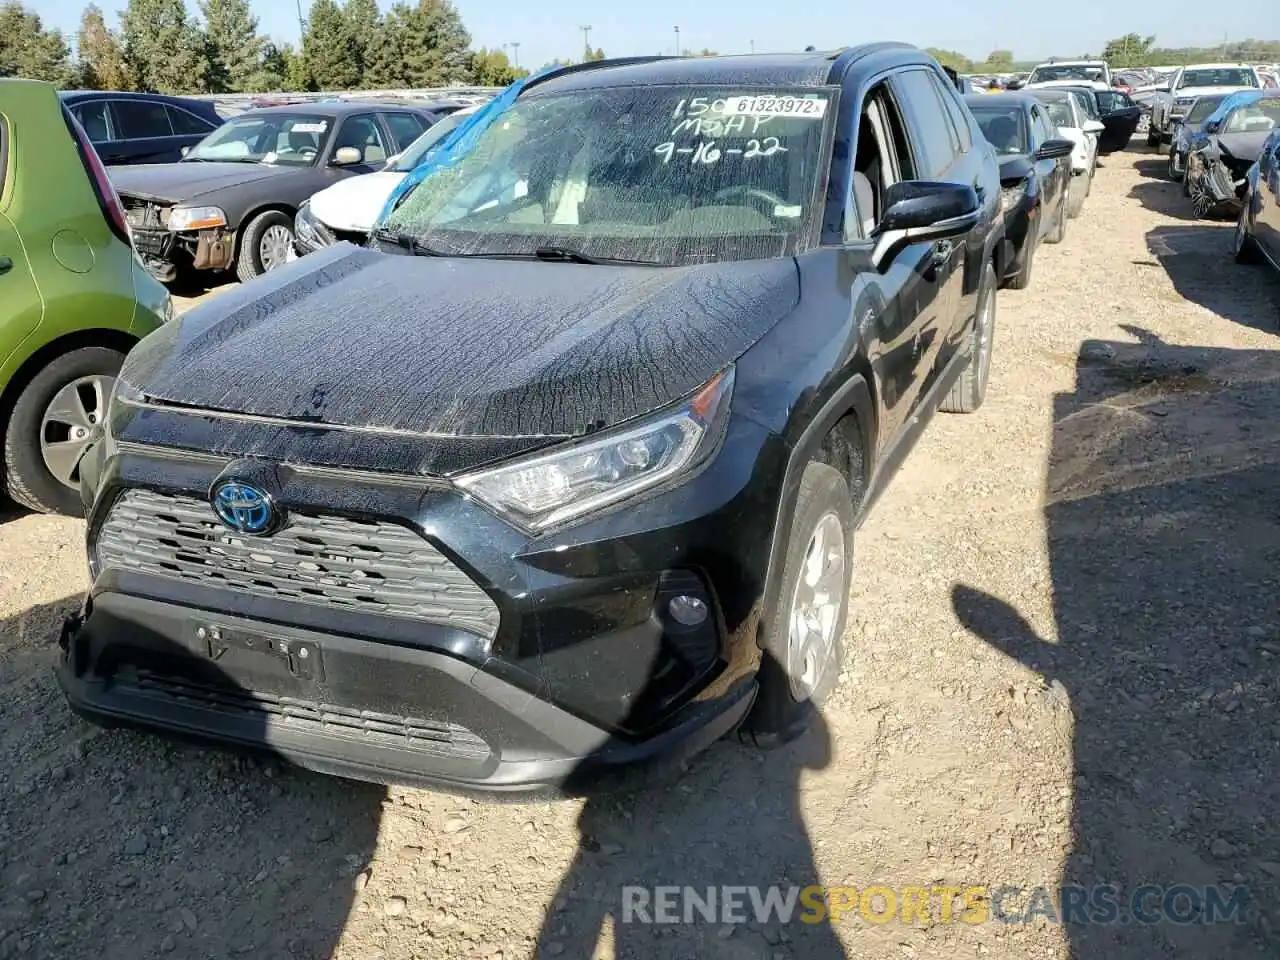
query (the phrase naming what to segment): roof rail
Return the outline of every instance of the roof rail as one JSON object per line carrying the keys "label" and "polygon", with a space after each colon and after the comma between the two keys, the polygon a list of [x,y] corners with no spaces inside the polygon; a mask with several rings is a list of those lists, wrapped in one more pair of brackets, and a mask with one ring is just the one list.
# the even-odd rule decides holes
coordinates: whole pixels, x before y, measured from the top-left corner
{"label": "roof rail", "polygon": [[835,52],[830,58],[833,62],[829,75],[829,82],[836,82],[841,80],[851,64],[865,56],[875,53],[894,50],[911,51],[919,50],[913,44],[897,41],[883,41],[855,46],[845,47]]}
{"label": "roof rail", "polygon": [[580,72],[584,72],[607,67],[625,66],[648,63],[679,58],[667,56],[638,56],[589,61],[562,66],[532,80],[524,87],[525,91],[549,80]]}

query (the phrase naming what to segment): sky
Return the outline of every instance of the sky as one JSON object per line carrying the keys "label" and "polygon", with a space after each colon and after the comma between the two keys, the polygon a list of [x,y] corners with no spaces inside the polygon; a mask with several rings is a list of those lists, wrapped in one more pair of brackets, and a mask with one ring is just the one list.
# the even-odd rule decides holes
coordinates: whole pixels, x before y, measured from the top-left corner
{"label": "sky", "polygon": [[[678,25],[680,47],[735,53],[799,50],[811,44],[821,49],[877,40],[898,40],[959,51],[980,60],[993,49],[1010,49],[1018,60],[1099,52],[1107,40],[1131,32],[1155,36],[1160,47],[1208,46],[1230,39],[1280,39],[1280,7],[1272,0],[1234,4],[1209,4],[1199,0],[1161,0],[1157,3],[1116,4],[1114,0],[1077,0],[1050,21],[1047,7],[1022,0],[956,0],[923,4],[857,2],[853,0],[812,0],[794,5],[768,0],[626,0],[454,0],[476,47],[498,48],[517,42],[519,64],[535,68],[557,57],[579,57],[583,48],[582,26],[591,26],[590,43],[610,56],[674,53]],[[296,0],[250,0],[263,32],[280,41],[296,42],[299,33]],[[27,6],[41,15],[47,27],[58,27],[73,39],[86,0],[24,0]],[[97,0],[113,27],[126,0]],[[378,0],[384,10],[393,0]]]}

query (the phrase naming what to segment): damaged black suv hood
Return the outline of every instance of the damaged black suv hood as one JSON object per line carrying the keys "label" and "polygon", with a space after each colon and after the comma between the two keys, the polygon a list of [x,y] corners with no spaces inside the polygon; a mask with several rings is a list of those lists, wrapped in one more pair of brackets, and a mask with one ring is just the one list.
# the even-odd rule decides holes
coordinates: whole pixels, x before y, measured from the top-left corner
{"label": "damaged black suv hood", "polygon": [[745,351],[798,304],[799,284],[792,258],[665,268],[394,256],[341,244],[264,276],[192,311],[144,340],[130,355],[120,377],[151,403],[422,437],[569,437],[614,424],[654,410],[692,391]]}

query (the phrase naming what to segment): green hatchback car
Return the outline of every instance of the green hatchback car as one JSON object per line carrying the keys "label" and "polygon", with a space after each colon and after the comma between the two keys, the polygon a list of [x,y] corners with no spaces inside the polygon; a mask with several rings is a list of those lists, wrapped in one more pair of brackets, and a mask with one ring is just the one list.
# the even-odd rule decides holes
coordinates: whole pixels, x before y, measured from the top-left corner
{"label": "green hatchback car", "polygon": [[123,208],[88,137],[63,106],[52,84],[5,78],[0,81],[0,444],[0,490],[17,502],[38,511],[80,515],[83,511],[78,489],[81,457],[99,436],[116,375],[129,348],[173,314],[168,292],[144,268],[135,254]]}

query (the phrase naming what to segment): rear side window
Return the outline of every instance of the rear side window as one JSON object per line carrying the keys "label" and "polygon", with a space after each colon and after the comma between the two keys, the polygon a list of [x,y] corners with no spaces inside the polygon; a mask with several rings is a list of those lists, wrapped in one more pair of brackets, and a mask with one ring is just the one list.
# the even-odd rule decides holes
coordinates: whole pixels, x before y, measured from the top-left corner
{"label": "rear side window", "polygon": [[170,105],[166,107],[174,135],[203,135],[212,131],[215,127],[203,119],[183,109]]}
{"label": "rear side window", "polygon": [[117,100],[111,104],[116,123],[117,139],[128,140],[172,136],[173,132],[165,105],[151,101]]}
{"label": "rear side window", "polygon": [[96,100],[76,105],[70,110],[85,131],[91,142],[96,143],[106,142],[112,139],[108,105],[106,100]]}
{"label": "rear side window", "polygon": [[891,82],[905,118],[916,164],[917,174],[925,178],[939,178],[948,170],[956,158],[958,150],[951,121],[942,101],[940,92],[929,71],[925,69],[912,69],[893,76]]}
{"label": "rear side window", "polygon": [[402,151],[417,139],[427,129],[428,125],[425,120],[415,114],[405,113],[388,113],[383,115],[392,136],[393,148],[396,152]]}

